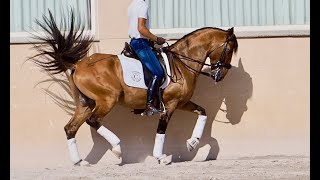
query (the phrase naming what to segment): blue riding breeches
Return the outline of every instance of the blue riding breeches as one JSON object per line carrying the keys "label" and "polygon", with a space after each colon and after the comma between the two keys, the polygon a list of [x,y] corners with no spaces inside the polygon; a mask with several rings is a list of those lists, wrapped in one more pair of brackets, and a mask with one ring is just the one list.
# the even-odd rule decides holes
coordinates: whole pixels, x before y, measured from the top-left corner
{"label": "blue riding breeches", "polygon": [[132,48],[138,56],[143,64],[144,64],[146,68],[150,71],[153,76],[156,76],[157,81],[162,80],[162,79],[164,76],[164,72],[162,66],[161,66],[159,61],[151,49],[149,45],[148,39],[140,38],[137,39],[133,38],[132,40],[131,38],[130,44]]}

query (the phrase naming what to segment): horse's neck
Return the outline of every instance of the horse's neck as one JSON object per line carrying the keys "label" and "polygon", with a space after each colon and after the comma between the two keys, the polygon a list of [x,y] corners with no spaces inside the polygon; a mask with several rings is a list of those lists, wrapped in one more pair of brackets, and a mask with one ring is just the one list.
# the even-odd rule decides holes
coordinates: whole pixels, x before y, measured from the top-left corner
{"label": "horse's neck", "polygon": [[[218,45],[224,42],[226,31],[216,28],[202,28],[191,33],[185,37],[176,42],[173,46],[172,50],[173,50],[177,53],[189,58],[190,58],[188,61],[185,57],[180,59],[187,65],[193,69],[198,70],[196,71],[201,71],[202,68],[210,52],[211,52],[216,48],[220,46]],[[196,63],[191,61],[190,59],[200,62],[201,63]]]}
{"label": "horse's neck", "polygon": [[[208,55],[208,51],[210,50],[210,46],[211,42],[207,41],[208,42],[204,42],[199,38],[204,38],[199,35],[198,36],[191,39],[191,38],[186,39],[186,40],[179,43],[174,46],[173,50],[177,53],[181,55],[180,58],[182,62],[191,68],[199,72],[202,68]],[[189,57],[185,58],[181,56]],[[198,61],[198,64],[197,62],[193,61]]]}

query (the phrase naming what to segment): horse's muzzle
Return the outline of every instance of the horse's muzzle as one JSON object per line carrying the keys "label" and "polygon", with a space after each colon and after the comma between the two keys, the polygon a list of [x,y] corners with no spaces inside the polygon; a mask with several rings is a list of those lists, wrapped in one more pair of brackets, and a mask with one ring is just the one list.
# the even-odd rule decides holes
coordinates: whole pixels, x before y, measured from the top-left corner
{"label": "horse's muzzle", "polygon": [[221,73],[220,69],[216,69],[212,71],[211,72],[211,77],[212,77],[214,81],[218,82],[222,80],[224,78],[221,74]]}

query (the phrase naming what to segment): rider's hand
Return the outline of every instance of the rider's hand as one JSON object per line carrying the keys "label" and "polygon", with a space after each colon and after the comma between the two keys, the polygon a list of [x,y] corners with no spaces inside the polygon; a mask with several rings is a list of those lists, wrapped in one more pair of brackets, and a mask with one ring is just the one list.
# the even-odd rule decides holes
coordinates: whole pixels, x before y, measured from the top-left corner
{"label": "rider's hand", "polygon": [[167,40],[161,37],[157,37],[157,39],[156,43],[159,45],[161,45],[165,43],[166,41]]}

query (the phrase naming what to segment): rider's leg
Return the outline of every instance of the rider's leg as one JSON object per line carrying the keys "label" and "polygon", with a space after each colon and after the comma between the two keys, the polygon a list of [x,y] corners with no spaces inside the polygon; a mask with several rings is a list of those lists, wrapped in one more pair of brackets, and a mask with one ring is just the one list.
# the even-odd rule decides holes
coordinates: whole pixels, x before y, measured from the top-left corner
{"label": "rider's leg", "polygon": [[143,63],[151,73],[153,75],[152,80],[149,85],[148,87],[147,94],[147,111],[151,111],[151,114],[155,113],[160,112],[153,104],[155,97],[156,96],[158,91],[161,84],[162,78],[164,77],[164,73],[159,61],[149,46],[147,40],[143,39],[133,39],[130,44]]}
{"label": "rider's leg", "polygon": [[158,94],[159,90],[160,82],[161,84],[161,79],[159,78],[156,75],[152,77],[152,79],[149,84],[147,92],[147,111],[150,111],[152,113],[157,113],[161,111],[155,107],[154,102],[156,94]]}

